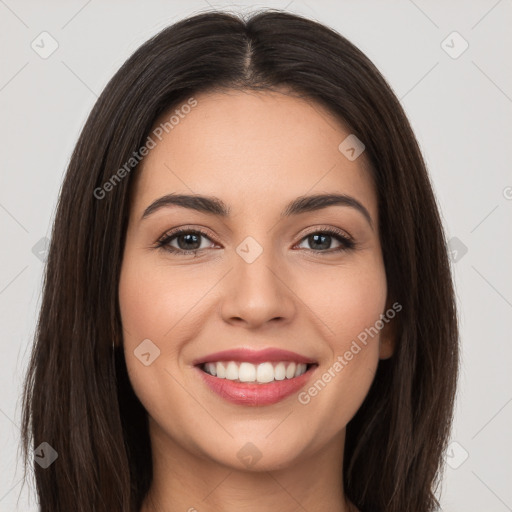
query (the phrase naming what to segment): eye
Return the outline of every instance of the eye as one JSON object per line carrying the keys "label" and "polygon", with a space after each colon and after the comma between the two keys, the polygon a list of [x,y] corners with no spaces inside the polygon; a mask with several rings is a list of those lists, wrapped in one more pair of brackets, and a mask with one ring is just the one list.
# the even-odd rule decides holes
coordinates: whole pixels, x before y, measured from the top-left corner
{"label": "eye", "polygon": [[[164,235],[157,243],[157,248],[160,248],[169,252],[181,255],[195,255],[200,251],[208,247],[201,247],[201,239],[204,238],[211,240],[209,236],[203,231],[198,229],[180,228]],[[176,241],[177,247],[170,244]]]}
{"label": "eye", "polygon": [[[156,247],[171,253],[179,255],[190,255],[197,256],[199,252],[204,250],[211,246],[202,246],[201,239],[204,238],[213,243],[209,235],[200,229],[180,228],[167,233],[157,242]],[[342,231],[334,228],[314,231],[302,238],[301,243],[305,241],[311,244],[313,247],[307,250],[317,253],[326,253],[330,254],[353,249],[357,244]],[[341,245],[331,250],[327,250],[332,242],[333,238]]]}
{"label": "eye", "polygon": [[[311,251],[331,254],[337,252],[353,249],[356,245],[355,242],[340,230],[333,228],[315,231],[305,236],[302,240],[308,243],[312,246]],[[334,238],[341,246],[328,251],[322,249],[329,249],[329,248]]]}

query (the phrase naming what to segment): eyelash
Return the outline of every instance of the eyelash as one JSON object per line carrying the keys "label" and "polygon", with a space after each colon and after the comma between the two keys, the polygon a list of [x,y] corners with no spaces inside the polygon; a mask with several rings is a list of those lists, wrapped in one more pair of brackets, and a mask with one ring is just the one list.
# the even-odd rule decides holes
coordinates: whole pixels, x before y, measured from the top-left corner
{"label": "eyelash", "polygon": [[[182,228],[167,233],[157,241],[156,248],[181,256],[192,255],[197,258],[198,253],[206,249],[184,250],[175,248],[168,245],[171,240],[184,233],[191,234],[199,234],[212,241],[210,236],[204,231],[200,229]],[[333,250],[321,251],[310,249],[305,250],[316,253],[324,253],[331,254],[346,251],[353,250],[357,245],[355,241],[343,234],[343,232],[335,228],[328,228],[324,230],[313,231],[307,234],[301,239],[299,243],[311,235],[319,234],[332,236],[342,244],[339,248]]]}

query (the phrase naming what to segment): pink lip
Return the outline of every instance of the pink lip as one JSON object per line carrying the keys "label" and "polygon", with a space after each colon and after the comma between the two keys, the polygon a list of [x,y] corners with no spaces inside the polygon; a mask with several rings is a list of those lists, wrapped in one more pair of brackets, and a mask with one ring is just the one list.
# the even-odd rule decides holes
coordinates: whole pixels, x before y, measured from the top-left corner
{"label": "pink lip", "polygon": [[226,400],[239,405],[254,406],[260,406],[273,404],[278,402],[298,391],[302,388],[311,377],[317,366],[308,369],[305,373],[298,377],[262,384],[256,383],[238,382],[223,378],[217,378],[201,370],[200,366],[196,366],[196,371],[198,371],[203,380],[210,389]]}
{"label": "pink lip", "polygon": [[249,362],[255,364],[265,362],[275,362],[285,361],[310,364],[316,363],[316,361],[291,351],[273,348],[269,348],[257,351],[244,348],[238,348],[214,353],[204,357],[196,359],[192,364],[197,365],[208,362],[230,361]]}

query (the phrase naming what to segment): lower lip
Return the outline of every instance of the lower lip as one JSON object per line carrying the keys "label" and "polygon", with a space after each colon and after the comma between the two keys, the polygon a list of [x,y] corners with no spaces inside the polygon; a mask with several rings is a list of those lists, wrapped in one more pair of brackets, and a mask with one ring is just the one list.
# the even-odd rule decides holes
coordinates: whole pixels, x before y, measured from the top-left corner
{"label": "lower lip", "polygon": [[310,367],[305,373],[298,377],[262,384],[255,383],[237,382],[228,379],[215,377],[203,371],[200,367],[196,367],[202,378],[209,388],[227,401],[240,405],[253,406],[258,406],[274,404],[297,392],[304,386],[311,376],[317,366]]}

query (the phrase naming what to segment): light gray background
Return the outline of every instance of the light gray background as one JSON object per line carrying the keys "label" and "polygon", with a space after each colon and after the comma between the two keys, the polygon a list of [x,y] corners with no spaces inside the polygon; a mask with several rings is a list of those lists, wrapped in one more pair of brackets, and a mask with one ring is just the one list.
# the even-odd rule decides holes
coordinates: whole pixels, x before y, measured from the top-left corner
{"label": "light gray background", "polygon": [[[143,42],[164,27],[191,14],[216,8],[247,12],[267,6],[287,9],[324,22],[346,36],[371,58],[390,83],[405,108],[424,152],[449,238],[456,237],[453,267],[461,322],[462,364],[455,423],[442,491],[442,509],[448,512],[512,512],[511,461],[512,390],[510,369],[512,317],[512,170],[512,70],[510,65],[512,6],[511,0],[446,1],[343,1],[289,0],[256,4],[248,2],[102,1],[30,1],[0,0],[0,101],[1,179],[0,196],[1,248],[0,285],[1,330],[0,387],[0,511],[36,511],[35,494],[21,487],[21,462],[18,452],[21,386],[39,308],[44,257],[31,251],[41,238],[48,236],[62,177],[81,128],[100,91],[126,58]],[[31,43],[43,45],[39,33],[47,30],[60,46],[45,60],[32,49]],[[470,45],[458,58],[450,57],[462,49],[463,41],[448,35],[456,30]]]}

